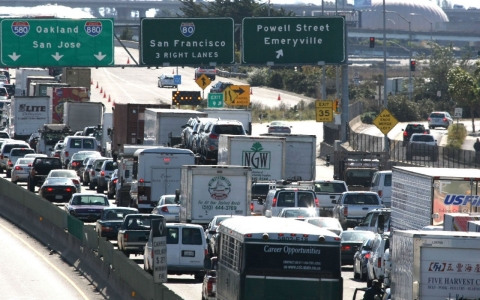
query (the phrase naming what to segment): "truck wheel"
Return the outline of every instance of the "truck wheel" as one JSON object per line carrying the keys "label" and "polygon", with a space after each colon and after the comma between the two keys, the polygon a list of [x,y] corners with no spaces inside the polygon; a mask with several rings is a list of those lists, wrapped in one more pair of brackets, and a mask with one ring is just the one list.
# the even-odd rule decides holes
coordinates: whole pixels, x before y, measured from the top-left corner
{"label": "truck wheel", "polygon": [[7,170],[6,171],[6,178],[11,178],[11,170],[9,169]]}
{"label": "truck wheel", "polygon": [[3,168],[0,167],[0,173],[3,173]]}
{"label": "truck wheel", "polygon": [[94,190],[95,188],[95,186],[93,182],[90,182],[89,185],[89,189]]}
{"label": "truck wheel", "polygon": [[104,189],[99,186],[97,186],[96,191],[97,193],[102,194],[104,193]]}
{"label": "truck wheel", "polygon": [[28,189],[31,192],[35,192],[35,187],[33,181],[29,178],[27,183]]}
{"label": "truck wheel", "polygon": [[198,273],[194,275],[195,280],[199,282],[203,282],[203,279],[204,275],[200,273]]}
{"label": "truck wheel", "polygon": [[353,271],[354,273],[354,279],[359,279],[360,278],[360,274],[355,271],[355,266]]}
{"label": "truck wheel", "polygon": [[367,286],[368,288],[372,286],[372,280],[368,278],[367,281]]}
{"label": "truck wheel", "polygon": [[412,160],[413,157],[412,154],[408,153],[406,155],[406,160]]}

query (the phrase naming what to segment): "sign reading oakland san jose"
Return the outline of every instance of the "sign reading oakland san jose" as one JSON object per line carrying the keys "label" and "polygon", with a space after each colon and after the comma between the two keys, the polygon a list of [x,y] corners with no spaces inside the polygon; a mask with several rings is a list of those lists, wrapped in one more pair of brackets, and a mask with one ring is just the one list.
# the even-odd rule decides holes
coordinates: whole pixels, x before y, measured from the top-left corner
{"label": "sign reading oakland san jose", "polygon": [[140,63],[146,65],[171,66],[199,65],[234,64],[234,22],[232,18],[211,18],[207,19],[195,18],[143,18],[141,21],[141,40]]}
{"label": "sign reading oakland san jose", "polygon": [[269,65],[294,64],[308,64],[312,65],[323,64],[342,64],[346,62],[346,27],[344,17],[310,17],[274,18],[244,18],[242,29],[242,62],[246,64],[265,64]]}
{"label": "sign reading oakland san jose", "polygon": [[114,27],[113,20],[109,19],[27,19],[1,19],[1,65],[9,67],[40,67],[63,66],[80,66],[87,67],[106,66],[114,64],[114,54],[113,33]]}

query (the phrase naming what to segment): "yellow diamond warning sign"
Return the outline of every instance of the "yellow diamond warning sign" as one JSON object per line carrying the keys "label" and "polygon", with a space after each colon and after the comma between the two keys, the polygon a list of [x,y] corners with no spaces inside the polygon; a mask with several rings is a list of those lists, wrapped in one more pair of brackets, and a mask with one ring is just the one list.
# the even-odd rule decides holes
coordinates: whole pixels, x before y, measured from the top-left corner
{"label": "yellow diamond warning sign", "polygon": [[385,135],[394,128],[398,121],[387,109],[384,109],[374,120],[373,122],[380,131]]}

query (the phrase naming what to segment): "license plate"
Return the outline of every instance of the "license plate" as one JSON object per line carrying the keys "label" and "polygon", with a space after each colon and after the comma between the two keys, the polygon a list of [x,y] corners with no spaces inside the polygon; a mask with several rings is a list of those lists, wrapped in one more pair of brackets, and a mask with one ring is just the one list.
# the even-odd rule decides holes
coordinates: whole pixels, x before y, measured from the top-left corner
{"label": "license plate", "polygon": [[182,253],[182,257],[195,257],[195,251],[185,250],[183,250]]}
{"label": "license plate", "polygon": [[55,199],[59,200],[57,199],[63,199],[63,196],[59,195],[56,195],[55,198]]}
{"label": "license plate", "polygon": [[175,221],[179,221],[179,216],[175,216]]}

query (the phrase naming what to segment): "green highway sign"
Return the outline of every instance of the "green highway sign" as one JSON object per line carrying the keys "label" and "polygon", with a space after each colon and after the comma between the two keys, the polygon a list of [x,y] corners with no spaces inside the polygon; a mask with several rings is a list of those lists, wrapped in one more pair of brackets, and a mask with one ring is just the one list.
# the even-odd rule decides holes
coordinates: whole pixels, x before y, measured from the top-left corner
{"label": "green highway sign", "polygon": [[96,67],[114,65],[114,45],[113,41],[114,31],[113,19],[38,19],[24,18],[18,19],[1,19],[1,61],[0,65],[10,67],[43,67],[66,66],[74,67],[78,66],[87,67]]}
{"label": "green highway sign", "polygon": [[346,26],[344,17],[340,16],[334,17],[300,17],[274,18],[244,18],[242,23],[242,63],[247,64],[279,65],[294,64],[314,65],[333,64],[342,64],[346,62]]}
{"label": "green highway sign", "polygon": [[222,93],[210,93],[209,92],[208,97],[207,107],[212,108],[222,108],[224,105],[224,94]]}
{"label": "green highway sign", "polygon": [[140,64],[144,65],[163,66],[210,65],[225,64],[234,64],[234,22],[232,18],[143,18],[141,21],[140,32]]}

